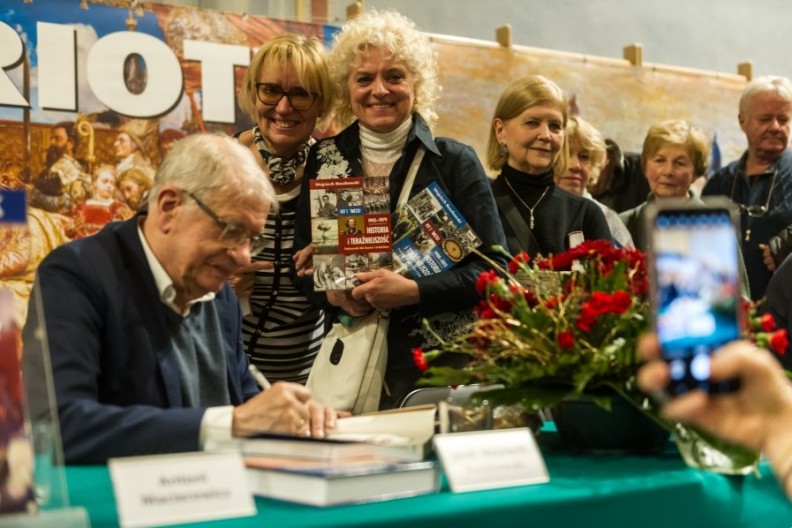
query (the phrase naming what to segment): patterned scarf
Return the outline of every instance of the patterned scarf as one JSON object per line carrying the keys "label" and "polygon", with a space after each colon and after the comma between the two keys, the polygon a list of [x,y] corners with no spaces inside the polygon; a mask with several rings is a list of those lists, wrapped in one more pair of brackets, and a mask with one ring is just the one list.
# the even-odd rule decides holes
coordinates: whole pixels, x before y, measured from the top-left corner
{"label": "patterned scarf", "polygon": [[267,163],[269,169],[271,182],[280,185],[286,185],[291,183],[295,180],[297,168],[305,162],[310,146],[315,143],[315,139],[311,137],[299,147],[297,154],[291,158],[284,158],[273,155],[267,149],[262,135],[257,124],[253,129],[254,141],[262,157]]}

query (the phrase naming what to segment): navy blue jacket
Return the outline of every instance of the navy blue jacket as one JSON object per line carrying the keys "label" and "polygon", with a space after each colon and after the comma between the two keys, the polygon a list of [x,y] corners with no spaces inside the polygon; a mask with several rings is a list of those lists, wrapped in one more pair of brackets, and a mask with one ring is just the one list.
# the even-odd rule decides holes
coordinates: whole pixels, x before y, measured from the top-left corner
{"label": "navy blue jacket", "polygon": [[[764,206],[769,201],[768,212],[760,217],[751,217],[745,211],[741,211],[741,248],[750,283],[750,291],[752,299],[757,300],[763,297],[772,274],[763,262],[763,254],[758,244],[768,244],[770,240],[792,223],[792,149],[786,149],[781,157],[764,173],[747,177],[745,171],[747,152],[738,160],[727,165],[713,175],[702,190],[702,196],[711,196],[720,195],[728,197],[737,204]],[[771,191],[771,186],[776,169],[778,174]]]}
{"label": "navy blue jacket", "polygon": [[[402,155],[396,162],[389,175],[389,187],[391,212],[395,207],[408,171],[420,144],[427,149],[410,193],[412,197],[436,181],[482,241],[480,251],[496,261],[505,264],[502,254],[492,250],[494,245],[507,246],[488,179],[473,149],[452,139],[432,136],[429,128],[422,118],[416,114]],[[413,363],[411,348],[420,346],[433,348],[438,344],[423,327],[421,319],[432,317],[434,329],[447,337],[465,330],[464,321],[479,298],[475,286],[478,275],[491,266],[474,253],[447,271],[416,279],[421,300],[418,306],[408,306],[391,311],[388,335],[388,365],[384,376],[388,388],[380,407],[392,407],[414,387],[420,373]],[[313,146],[307,161],[303,186],[298,202],[295,242],[295,248],[302,248],[311,242],[309,179],[316,178],[324,160],[318,160],[317,151],[323,141]],[[333,138],[324,141],[333,141],[353,175],[362,175],[359,127],[357,121]],[[314,293],[312,280],[302,281],[302,287],[309,299],[320,305],[327,301],[323,292]]]}
{"label": "navy blue jacket", "polygon": [[[103,463],[110,457],[198,450],[200,425],[205,409],[185,407],[172,339],[182,318],[162,303],[138,235],[137,216],[128,221],[110,224],[97,234],[59,247],[47,256],[38,268],[38,289],[42,296],[65,458],[68,463]],[[231,402],[236,405],[256,394],[259,390],[247,370],[248,363],[241,344],[241,312],[236,297],[226,284],[213,301],[221,318],[220,325],[225,359]],[[37,323],[34,316],[28,322],[29,327]]]}

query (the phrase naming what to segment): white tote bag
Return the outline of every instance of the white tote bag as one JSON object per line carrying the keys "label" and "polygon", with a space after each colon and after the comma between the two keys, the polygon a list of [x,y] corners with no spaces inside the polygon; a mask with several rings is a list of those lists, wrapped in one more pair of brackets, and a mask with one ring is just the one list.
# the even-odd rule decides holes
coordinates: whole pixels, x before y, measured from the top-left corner
{"label": "white tote bag", "polygon": [[376,311],[366,316],[354,319],[348,328],[341,323],[335,323],[323,342],[308,378],[307,385],[316,400],[323,405],[357,414],[378,410],[387,359],[388,312]]}

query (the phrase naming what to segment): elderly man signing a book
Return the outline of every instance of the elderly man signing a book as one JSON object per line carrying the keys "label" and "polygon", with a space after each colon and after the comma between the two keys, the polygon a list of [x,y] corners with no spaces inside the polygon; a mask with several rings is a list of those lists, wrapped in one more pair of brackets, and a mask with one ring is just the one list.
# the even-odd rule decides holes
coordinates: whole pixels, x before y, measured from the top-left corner
{"label": "elderly man signing a book", "polygon": [[[248,361],[241,344],[241,310],[226,280],[231,274],[250,263],[251,256],[263,247],[261,232],[270,208],[278,207],[273,189],[249,151],[230,138],[199,134],[179,141],[160,167],[148,199],[148,210],[124,222],[112,223],[97,234],[62,246],[51,253],[40,265],[37,288],[42,298],[66,462],[73,463],[102,463],[110,457],[197,450],[209,441],[264,430],[319,436],[335,425],[336,413],[312,401],[310,392],[301,385],[282,382],[261,393],[248,370]],[[24,338],[33,340],[38,318],[29,317]]]}

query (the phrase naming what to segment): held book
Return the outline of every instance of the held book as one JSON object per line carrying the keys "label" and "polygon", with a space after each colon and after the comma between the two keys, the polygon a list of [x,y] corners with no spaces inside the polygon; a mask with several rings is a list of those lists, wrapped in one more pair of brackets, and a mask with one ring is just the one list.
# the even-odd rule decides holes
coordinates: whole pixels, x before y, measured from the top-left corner
{"label": "held book", "polygon": [[447,196],[437,182],[432,182],[423,190],[408,200],[404,207],[399,209],[393,230],[393,255],[395,271],[416,278],[422,277],[445,271],[464,258],[481,244],[481,240]]}
{"label": "held book", "polygon": [[437,182],[433,182],[410,199],[391,216],[386,178],[349,177],[316,179],[309,181],[311,204],[311,229],[314,246],[314,287],[316,291],[353,289],[357,284],[356,273],[384,268],[415,278],[427,276],[447,270],[460,261],[482,243],[477,235]]}
{"label": "held book", "polygon": [[413,462],[395,461],[375,456],[329,464],[301,459],[250,457],[246,459],[248,481],[254,494],[267,497],[317,506],[378,501],[438,492],[440,484],[439,472],[434,462]]}
{"label": "held book", "polygon": [[315,246],[314,263],[314,287],[316,291],[352,289],[356,284],[355,273],[372,270],[382,267],[392,269],[391,240],[391,222],[387,178],[348,177],[344,178],[313,179],[309,183],[311,205],[311,226],[312,240]]}

